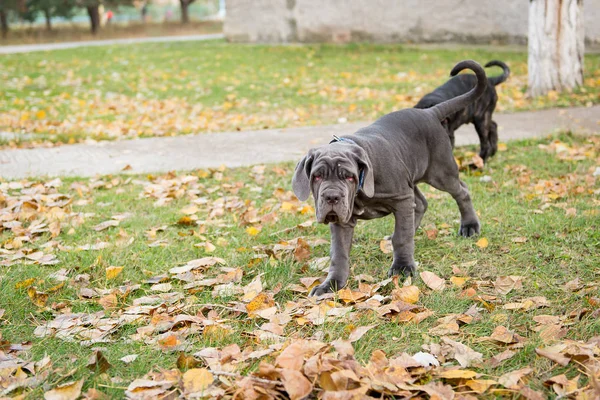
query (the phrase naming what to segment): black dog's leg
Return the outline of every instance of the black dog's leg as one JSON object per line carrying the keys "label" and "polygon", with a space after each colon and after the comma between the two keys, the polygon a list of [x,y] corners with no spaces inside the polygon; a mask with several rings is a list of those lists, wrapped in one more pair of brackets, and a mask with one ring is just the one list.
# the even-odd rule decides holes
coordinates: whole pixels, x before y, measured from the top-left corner
{"label": "black dog's leg", "polygon": [[497,151],[498,147],[498,130],[497,132],[498,127],[496,122],[492,120],[491,119],[489,130],[490,157],[495,155]]}
{"label": "black dog's leg", "polygon": [[487,113],[482,117],[475,118],[473,122],[476,130],[479,137],[480,143],[480,151],[479,156],[485,161],[490,156],[490,152],[489,133],[491,119],[490,115]]}
{"label": "black dog's leg", "polygon": [[328,275],[324,282],[312,289],[310,296],[317,296],[342,289],[346,284],[349,274],[349,257],[351,248],[354,226],[334,224],[330,224],[331,240],[331,263],[329,269]]}
{"label": "black dog's leg", "polygon": [[414,244],[415,222],[415,200],[412,195],[410,198],[401,200],[394,213],[395,221],[395,229],[392,238],[394,257],[392,265],[387,276],[402,275],[413,275],[417,272],[414,260]]}

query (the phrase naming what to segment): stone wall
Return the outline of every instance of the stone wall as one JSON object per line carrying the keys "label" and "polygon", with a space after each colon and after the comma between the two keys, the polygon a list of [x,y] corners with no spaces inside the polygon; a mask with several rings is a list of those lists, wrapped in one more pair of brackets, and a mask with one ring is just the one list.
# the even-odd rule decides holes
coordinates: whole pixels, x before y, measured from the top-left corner
{"label": "stone wall", "polygon": [[[227,11],[224,27],[225,34],[229,41],[278,43],[283,42],[336,42],[359,41],[394,42],[434,42],[499,43],[526,43],[529,0],[305,0],[226,0]],[[584,0],[584,13],[586,41],[600,44],[600,0]]]}

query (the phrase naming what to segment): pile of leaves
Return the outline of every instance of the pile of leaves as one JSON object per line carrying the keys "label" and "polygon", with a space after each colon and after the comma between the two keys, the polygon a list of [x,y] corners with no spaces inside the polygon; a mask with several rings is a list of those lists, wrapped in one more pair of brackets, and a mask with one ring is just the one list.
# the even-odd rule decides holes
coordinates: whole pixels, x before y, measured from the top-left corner
{"label": "pile of leaves", "polygon": [[[312,204],[299,201],[288,189],[292,165],[260,166],[239,170],[217,169],[141,177],[101,177],[83,181],[25,181],[0,183],[0,288],[4,294],[0,307],[0,396],[20,398],[30,396],[49,399],[156,398],[321,398],[325,399],[396,398],[470,399],[485,396],[543,399],[553,396],[588,400],[600,396],[600,339],[597,322],[600,318],[600,274],[592,251],[599,192],[600,139],[563,137],[522,147],[524,155],[505,147],[488,167],[465,175],[486,225],[483,236],[472,242],[454,237],[453,200],[430,188],[423,191],[432,202],[416,241],[420,276],[414,280],[383,279],[391,251],[386,220],[372,221],[356,229],[351,280],[346,288],[318,299],[307,296],[311,289],[322,281],[329,264],[327,229],[314,223]],[[520,225],[509,231],[502,222],[514,218]],[[471,161],[472,153],[458,152],[457,159]],[[490,215],[496,201],[502,209]],[[530,218],[538,218],[536,225],[526,225]]]}

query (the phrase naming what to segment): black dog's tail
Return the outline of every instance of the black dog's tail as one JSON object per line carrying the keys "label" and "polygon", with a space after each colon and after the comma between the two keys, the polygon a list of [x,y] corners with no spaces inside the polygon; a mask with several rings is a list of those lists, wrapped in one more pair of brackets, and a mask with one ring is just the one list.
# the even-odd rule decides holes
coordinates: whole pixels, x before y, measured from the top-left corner
{"label": "black dog's tail", "polygon": [[510,70],[508,66],[503,62],[498,60],[492,60],[485,65],[486,68],[493,66],[497,66],[502,68],[503,72],[502,75],[492,77],[488,78],[489,82],[493,85],[495,86],[506,81],[510,74]]}
{"label": "black dog's tail", "polygon": [[458,63],[451,71],[450,75],[454,76],[464,69],[470,69],[475,73],[477,80],[476,86],[468,92],[438,104],[430,108],[436,115],[439,120],[442,121],[447,117],[463,109],[473,102],[483,94],[487,86],[487,78],[484,69],[476,62],[472,60],[465,60]]}

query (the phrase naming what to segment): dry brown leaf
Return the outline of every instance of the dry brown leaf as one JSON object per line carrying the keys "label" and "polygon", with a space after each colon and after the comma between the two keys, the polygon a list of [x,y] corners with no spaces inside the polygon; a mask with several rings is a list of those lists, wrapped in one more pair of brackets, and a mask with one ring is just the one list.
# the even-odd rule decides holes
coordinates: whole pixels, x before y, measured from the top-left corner
{"label": "dry brown leaf", "polygon": [[419,274],[424,283],[431,289],[437,291],[443,291],[446,286],[445,280],[441,278],[434,273],[429,271],[424,271]]}
{"label": "dry brown leaf", "polygon": [[309,395],[313,391],[313,386],[309,380],[300,372],[296,370],[290,369],[282,369],[280,372],[282,379],[284,387],[291,400],[299,400],[303,399]]}
{"label": "dry brown leaf", "polygon": [[103,373],[107,371],[112,366],[105,357],[100,350],[96,350],[88,359],[87,368],[95,372]]}
{"label": "dry brown leaf", "polygon": [[476,351],[467,346],[462,343],[458,342],[446,337],[442,337],[442,342],[448,345],[453,349],[453,353],[449,354],[449,357],[454,358],[464,368],[468,367],[475,363],[480,363],[483,358],[483,354]]}
{"label": "dry brown leaf", "polygon": [[392,297],[394,301],[399,300],[411,304],[417,303],[419,299],[420,291],[418,287],[413,285],[408,286],[398,287],[392,291]]}
{"label": "dry brown leaf", "polygon": [[498,278],[494,283],[495,291],[500,294],[505,295],[513,290],[518,289],[522,289],[522,282],[524,278],[523,276],[503,276]]}
{"label": "dry brown leaf", "polygon": [[185,372],[182,377],[182,382],[184,390],[186,394],[201,393],[207,389],[213,382],[214,378],[212,373],[205,368],[193,368]]}
{"label": "dry brown leaf", "polygon": [[506,350],[501,353],[497,354],[490,359],[487,364],[488,365],[493,368],[499,366],[502,362],[511,358],[517,353],[511,350]]}
{"label": "dry brown leaf", "polygon": [[389,254],[393,252],[393,248],[391,240],[390,240],[385,239],[380,242],[380,250],[385,254]]}
{"label": "dry brown leaf", "polygon": [[101,231],[107,229],[111,227],[115,227],[119,225],[120,223],[120,221],[112,219],[103,222],[97,225],[92,228],[93,229],[96,231]]}
{"label": "dry brown leaf", "polygon": [[541,355],[539,356],[545,357],[563,366],[569,365],[570,358],[560,353],[560,348],[552,347],[546,348],[536,348],[535,350],[536,354]]}
{"label": "dry brown leaf", "polygon": [[82,388],[84,381],[82,378],[81,380],[67,383],[60,385],[53,389],[49,391],[44,393],[44,400],[75,400],[80,397]]}
{"label": "dry brown leaf", "polygon": [[499,378],[498,383],[503,386],[507,388],[512,388],[518,386],[520,380],[527,375],[533,372],[533,368],[527,367],[522,369],[521,369],[504,374]]}
{"label": "dry brown leaf", "polygon": [[354,329],[352,331],[349,336],[348,340],[351,342],[354,342],[360,339],[364,334],[376,326],[374,325],[370,325],[368,326],[361,326]]}

